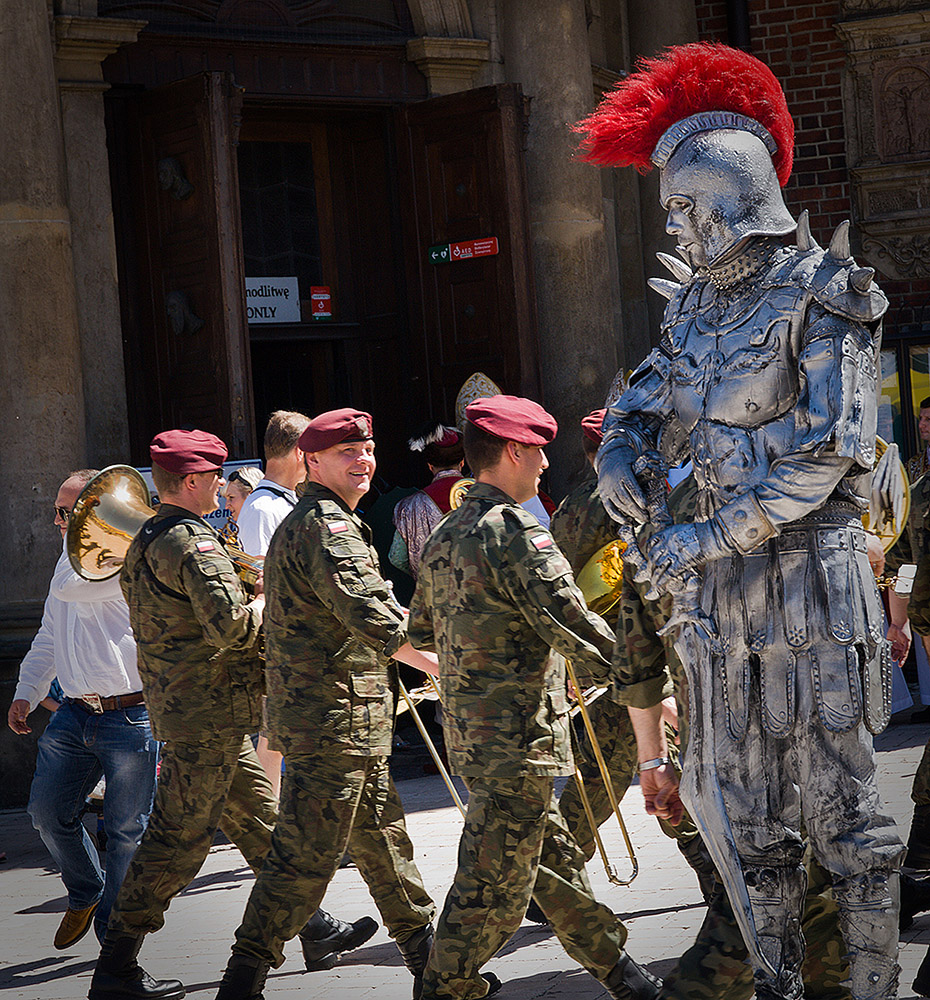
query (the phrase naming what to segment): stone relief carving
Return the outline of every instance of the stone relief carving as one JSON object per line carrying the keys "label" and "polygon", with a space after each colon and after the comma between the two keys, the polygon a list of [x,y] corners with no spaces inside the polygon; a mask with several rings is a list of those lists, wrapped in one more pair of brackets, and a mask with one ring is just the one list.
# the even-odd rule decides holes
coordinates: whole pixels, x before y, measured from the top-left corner
{"label": "stone relief carving", "polygon": [[883,274],[899,279],[930,277],[930,3],[905,0],[843,0],[843,11],[856,17],[836,25],[847,52],[847,81],[844,90],[844,112],[847,129],[847,157],[854,197],[854,220],[863,258]]}
{"label": "stone relief carving", "polygon": [[180,201],[190,197],[194,190],[193,185],[188,181],[180,161],[174,157],[164,157],[158,161],[157,170],[159,185],[162,189],[170,193],[173,198]]}
{"label": "stone relief carving", "polygon": [[197,332],[205,325],[205,321],[194,313],[189,298],[185,292],[178,290],[172,290],[166,296],[166,310],[170,326],[176,337],[184,333],[192,334]]}

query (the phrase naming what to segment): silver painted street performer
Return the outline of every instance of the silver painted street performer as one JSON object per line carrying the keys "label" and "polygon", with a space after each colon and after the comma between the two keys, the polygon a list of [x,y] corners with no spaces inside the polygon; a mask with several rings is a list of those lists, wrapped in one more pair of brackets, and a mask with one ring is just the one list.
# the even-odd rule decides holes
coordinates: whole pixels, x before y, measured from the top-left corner
{"label": "silver painted street performer", "polygon": [[868,502],[876,439],[878,361],[885,297],[849,255],[848,224],[840,226],[826,251],[813,242],[805,215],[796,224],[779,190],[790,177],[794,129],[780,86],[767,67],[749,55],[720,45],[691,44],[642,62],[578,128],[590,163],[660,169],[660,199],[668,214],[666,226],[686,263],[661,255],[678,281],[652,283],[669,298],[660,343],[636,371],[618,402],[608,409],[597,464],[601,497],[617,520],[643,522],[663,516],[662,464],[691,458],[700,490],[696,523],[662,527],[645,544],[641,578],[651,579],[654,593],[672,591],[691,694],[691,734],[681,792],[720,869],[749,949],[759,998],[801,998],[801,920],[805,888],[802,823],[817,859],[830,874],[850,961],[852,995],[858,1000],[897,996],[898,874],[903,845],[877,791],[871,734],[888,723],[890,667],[879,599],[868,561],[861,516]]}

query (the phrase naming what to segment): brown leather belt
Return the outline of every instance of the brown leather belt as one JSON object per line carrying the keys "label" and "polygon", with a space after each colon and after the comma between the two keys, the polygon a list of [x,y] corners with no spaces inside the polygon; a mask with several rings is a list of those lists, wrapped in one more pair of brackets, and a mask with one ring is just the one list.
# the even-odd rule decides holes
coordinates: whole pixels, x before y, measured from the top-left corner
{"label": "brown leather belt", "polygon": [[87,695],[82,698],[68,698],[67,700],[72,704],[91,714],[101,714],[105,712],[137,706],[144,703],[144,694],[140,691],[132,693],[110,697],[100,697],[96,695]]}

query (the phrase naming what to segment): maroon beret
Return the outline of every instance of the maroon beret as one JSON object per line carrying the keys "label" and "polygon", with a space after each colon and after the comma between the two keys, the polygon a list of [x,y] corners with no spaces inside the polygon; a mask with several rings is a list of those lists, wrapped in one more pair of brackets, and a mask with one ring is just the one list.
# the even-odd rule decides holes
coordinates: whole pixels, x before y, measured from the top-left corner
{"label": "maroon beret", "polygon": [[529,446],[541,446],[549,444],[556,435],[558,427],[556,420],[536,402],[525,398],[506,395],[497,395],[475,400],[466,407],[465,414],[468,421],[490,435]]}
{"label": "maroon beret", "polygon": [[298,447],[305,452],[320,452],[341,443],[372,440],[372,418],[370,414],[350,408],[343,408],[323,413],[312,419],[298,440]]}
{"label": "maroon beret", "polygon": [[606,413],[606,407],[593,411],[583,418],[581,424],[584,435],[591,440],[599,444],[601,443],[603,436],[602,426],[604,417]]}
{"label": "maroon beret", "polygon": [[210,471],[221,468],[228,455],[228,449],[221,439],[211,433],[198,430],[186,430],[176,429],[160,433],[151,441],[150,450],[151,461],[172,474],[181,475]]}

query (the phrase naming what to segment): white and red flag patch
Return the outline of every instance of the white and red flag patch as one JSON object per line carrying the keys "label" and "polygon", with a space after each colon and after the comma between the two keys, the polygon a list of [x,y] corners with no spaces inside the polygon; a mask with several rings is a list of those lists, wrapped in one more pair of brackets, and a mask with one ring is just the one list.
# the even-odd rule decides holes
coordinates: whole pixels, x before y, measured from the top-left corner
{"label": "white and red flag patch", "polygon": [[347,522],[343,520],[328,522],[328,528],[331,534],[336,534],[348,531],[348,526]]}
{"label": "white and red flag patch", "polygon": [[550,547],[555,543],[550,535],[539,535],[529,539],[535,548],[540,551]]}
{"label": "white and red flag patch", "polygon": [[208,540],[204,540],[196,543],[197,550],[202,553],[210,552],[215,550],[215,546],[213,542]]}

